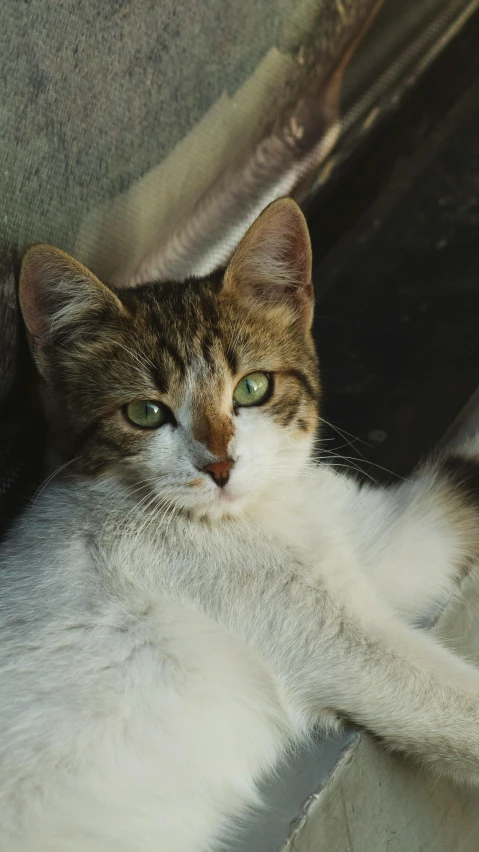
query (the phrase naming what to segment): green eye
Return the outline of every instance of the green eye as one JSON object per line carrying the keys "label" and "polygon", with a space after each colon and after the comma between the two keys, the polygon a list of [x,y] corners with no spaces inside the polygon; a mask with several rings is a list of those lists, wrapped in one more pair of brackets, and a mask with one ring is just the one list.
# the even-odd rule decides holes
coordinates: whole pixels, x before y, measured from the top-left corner
{"label": "green eye", "polygon": [[128,403],[125,410],[126,415],[131,422],[139,427],[149,429],[155,429],[160,427],[172,419],[169,409],[160,403],[144,400]]}
{"label": "green eye", "polygon": [[266,400],[270,393],[272,386],[272,380],[266,373],[256,372],[248,375],[241,379],[234,391],[233,395],[233,399],[237,406],[245,407],[258,405]]}

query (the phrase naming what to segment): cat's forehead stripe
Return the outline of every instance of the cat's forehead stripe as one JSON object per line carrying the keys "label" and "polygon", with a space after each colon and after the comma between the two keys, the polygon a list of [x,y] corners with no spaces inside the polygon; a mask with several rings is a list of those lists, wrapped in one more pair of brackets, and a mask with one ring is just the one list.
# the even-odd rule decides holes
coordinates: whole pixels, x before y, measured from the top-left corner
{"label": "cat's forehead stripe", "polygon": [[163,353],[167,354],[181,374],[183,376],[185,376],[187,366],[186,353],[176,346],[163,335],[155,338],[155,348]]}
{"label": "cat's forehead stripe", "polygon": [[128,426],[123,407],[131,400],[158,398],[171,408],[174,416],[194,442],[200,443],[216,457],[226,457],[236,426],[232,403],[234,383],[249,372],[264,370],[274,373],[274,394],[261,411],[280,428],[293,428],[298,435],[314,431],[317,421],[318,382],[316,358],[311,342],[279,314],[266,319],[261,309],[253,310],[235,296],[225,295],[214,281],[205,280],[174,284],[149,284],[121,294],[127,309],[120,317],[108,316],[99,326],[86,327],[82,345],[74,361],[60,350],[54,367],[59,385],[72,395],[69,404],[75,413],[66,436],[67,451],[70,459],[79,454],[82,470],[95,473],[122,460],[134,460],[145,451],[145,434]]}

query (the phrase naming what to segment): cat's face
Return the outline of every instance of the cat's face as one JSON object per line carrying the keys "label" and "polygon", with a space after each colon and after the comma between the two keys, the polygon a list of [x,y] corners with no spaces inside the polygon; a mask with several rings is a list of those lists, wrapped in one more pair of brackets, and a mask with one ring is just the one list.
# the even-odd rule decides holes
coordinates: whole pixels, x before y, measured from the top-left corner
{"label": "cat's face", "polygon": [[292,201],[282,200],[270,206],[254,224],[239,247],[225,273],[184,283],[156,283],[121,292],[104,287],[83,267],[53,248],[40,246],[29,249],[22,268],[20,297],[34,356],[45,384],[49,419],[66,461],[78,472],[94,478],[112,474],[126,490],[166,507],[172,505],[199,515],[214,517],[238,512],[296,474],[308,459],[317,423],[318,378],[316,358],[310,334],[312,298],[309,240],[302,215]]}

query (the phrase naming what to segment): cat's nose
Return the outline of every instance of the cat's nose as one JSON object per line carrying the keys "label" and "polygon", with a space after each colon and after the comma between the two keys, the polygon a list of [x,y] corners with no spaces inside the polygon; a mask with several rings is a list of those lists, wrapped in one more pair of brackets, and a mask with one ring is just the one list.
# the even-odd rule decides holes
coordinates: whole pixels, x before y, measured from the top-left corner
{"label": "cat's nose", "polygon": [[230,473],[230,471],[234,465],[234,461],[230,459],[226,459],[226,460],[214,463],[207,464],[202,468],[203,472],[208,473],[214,481],[219,487],[224,487],[228,481]]}

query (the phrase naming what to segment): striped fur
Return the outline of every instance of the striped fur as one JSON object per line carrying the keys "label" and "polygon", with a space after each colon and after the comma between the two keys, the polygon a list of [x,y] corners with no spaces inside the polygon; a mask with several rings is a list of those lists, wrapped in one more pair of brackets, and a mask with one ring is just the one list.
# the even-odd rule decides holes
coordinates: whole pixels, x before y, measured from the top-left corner
{"label": "striped fur", "polygon": [[[72,461],[72,468],[81,473],[97,474],[123,460],[143,455],[145,444],[156,436],[133,428],[121,413],[128,402],[139,398],[163,401],[182,422],[190,443],[199,443],[215,460],[226,457],[238,424],[232,402],[234,387],[243,376],[257,370],[272,375],[275,389],[260,411],[273,428],[288,430],[290,438],[309,439],[316,431],[319,390],[318,364],[310,332],[312,309],[311,264],[309,241],[301,213],[288,199],[272,205],[249,231],[227,269],[207,278],[176,282],[155,282],[122,292],[105,287],[88,270],[56,249],[46,246],[32,246],[24,261],[20,297],[36,360],[43,380],[50,423],[64,461]],[[291,246],[284,256],[284,244]]]}

